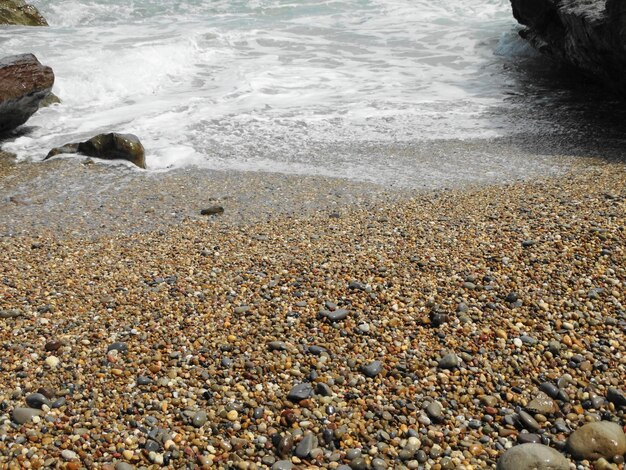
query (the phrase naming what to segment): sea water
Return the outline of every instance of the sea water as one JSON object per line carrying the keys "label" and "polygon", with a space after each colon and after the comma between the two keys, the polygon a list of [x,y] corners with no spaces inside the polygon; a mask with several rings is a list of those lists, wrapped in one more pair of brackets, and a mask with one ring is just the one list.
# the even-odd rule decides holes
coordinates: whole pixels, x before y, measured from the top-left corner
{"label": "sea water", "polygon": [[[0,27],[0,56],[32,52],[56,73],[54,90],[63,103],[39,111],[28,123],[24,131],[3,145],[22,159],[41,160],[51,148],[106,132],[136,133],[146,147],[148,168],[158,170],[192,165],[205,168],[324,175],[403,186],[425,186],[459,180],[478,181],[499,175],[549,171],[550,162],[522,158],[521,162],[497,148],[489,151],[489,141],[519,135],[531,135],[559,125],[527,111],[529,83],[521,83],[517,64],[536,55],[520,38],[507,0],[32,0],[51,24],[49,28]],[[542,95],[533,90],[535,108],[541,108]]]}

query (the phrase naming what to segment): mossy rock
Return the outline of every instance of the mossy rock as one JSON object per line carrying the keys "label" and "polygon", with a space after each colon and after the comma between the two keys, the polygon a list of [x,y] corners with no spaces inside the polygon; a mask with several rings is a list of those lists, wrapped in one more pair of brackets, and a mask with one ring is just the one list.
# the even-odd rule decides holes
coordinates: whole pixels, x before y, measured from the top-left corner
{"label": "mossy rock", "polygon": [[0,25],[11,25],[34,26],[47,26],[48,24],[44,17],[39,12],[35,7],[26,3],[22,0],[2,0],[0,3]]}

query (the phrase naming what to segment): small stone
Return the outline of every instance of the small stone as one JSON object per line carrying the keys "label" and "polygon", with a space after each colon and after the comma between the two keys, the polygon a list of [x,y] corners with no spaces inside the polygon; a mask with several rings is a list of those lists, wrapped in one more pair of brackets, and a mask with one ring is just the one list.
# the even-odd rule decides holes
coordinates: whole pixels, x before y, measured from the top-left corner
{"label": "small stone", "polygon": [[540,444],[529,443],[513,447],[505,452],[499,459],[497,463],[496,470],[569,470],[570,466],[568,460],[561,454],[557,451],[547,446]]}
{"label": "small stone", "polygon": [[152,380],[148,377],[144,376],[138,376],[136,380],[137,385],[139,386],[143,386],[152,384]]}
{"label": "small stone", "polygon": [[269,351],[283,351],[287,350],[287,346],[285,342],[281,341],[273,341],[268,344]]}
{"label": "small stone", "polygon": [[69,461],[78,459],[78,454],[77,456],[76,452],[66,449],[61,452],[61,456],[64,460]]}
{"label": "small stone", "polygon": [[233,421],[237,420],[238,416],[238,412],[236,410],[232,410],[227,413],[227,418],[229,421]]}
{"label": "small stone", "polygon": [[522,433],[521,433],[517,436],[517,440],[518,444],[534,443],[539,444],[541,443],[541,436],[537,434],[524,432]]}
{"label": "small stone", "polygon": [[345,309],[337,309],[337,310],[330,312],[327,313],[326,316],[331,322],[335,322],[343,320],[348,317],[349,311]]}
{"label": "small stone", "polygon": [[436,401],[431,401],[428,405],[425,410],[430,419],[439,422],[444,419],[443,407],[440,403]]}
{"label": "small stone", "polygon": [[382,362],[377,360],[370,363],[366,365],[361,368],[363,374],[370,378],[374,378],[375,377],[381,372],[383,368],[383,364]]}
{"label": "small stone", "polygon": [[18,424],[24,424],[32,421],[33,418],[41,415],[42,411],[37,409],[31,408],[14,408],[12,415],[13,421]]}
{"label": "small stone", "polygon": [[556,404],[545,392],[539,391],[531,401],[526,407],[527,410],[534,414],[538,414],[549,415],[554,413],[559,410]]}
{"label": "small stone", "polygon": [[613,388],[609,388],[607,392],[607,397],[606,397],[609,402],[614,404],[619,407],[626,407],[626,395],[623,391]]}
{"label": "small stone", "polygon": [[313,389],[311,383],[302,383],[293,387],[290,391],[287,397],[290,401],[295,402],[299,402],[308,398],[313,394]]}
{"label": "small stone", "polygon": [[193,416],[192,421],[192,425],[197,428],[201,427],[206,423],[208,419],[207,414],[203,411],[197,411]]}
{"label": "small stone", "polygon": [[294,467],[293,466],[292,462],[288,460],[279,460],[272,465],[271,469],[274,470],[290,470]]}
{"label": "small stone", "polygon": [[534,431],[541,429],[541,427],[537,421],[530,415],[524,411],[520,411],[519,414],[519,419],[523,426],[529,430]]}
{"label": "small stone", "polygon": [[200,213],[202,215],[216,215],[223,214],[225,209],[221,206],[217,205],[213,205],[213,206],[208,207],[201,210]]}
{"label": "small stone", "polygon": [[539,389],[550,397],[554,399],[558,397],[560,389],[555,385],[549,382],[544,382],[540,385]]}
{"label": "small stone", "polygon": [[124,354],[128,352],[128,345],[124,342],[115,342],[111,344],[107,347],[107,352],[114,351],[114,350],[119,352],[120,353]]}
{"label": "small stone", "polygon": [[314,447],[317,447],[317,440],[313,434],[306,434],[297,446],[295,452],[296,456],[303,458],[307,458],[311,452]]}
{"label": "small stone", "polygon": [[60,341],[52,340],[48,342],[47,342],[44,347],[45,351],[50,352],[54,352],[61,348],[62,344]]}
{"label": "small stone", "polygon": [[578,459],[595,460],[603,457],[607,459],[611,459],[616,456],[620,456],[626,453],[626,436],[621,426],[616,423],[605,421],[601,421],[586,424],[572,433],[569,437],[567,443],[568,449],[573,456]]}
{"label": "small stone", "polygon": [[27,396],[25,400],[27,404],[30,408],[41,409],[44,405],[50,407],[51,405],[50,400],[40,393],[34,393]]}
{"label": "small stone", "polygon": [[316,385],[315,392],[318,395],[325,396],[323,397],[328,397],[333,395],[333,393],[330,387],[326,384],[322,382],[318,382]]}
{"label": "small stone", "polygon": [[135,470],[135,467],[132,465],[125,462],[117,462],[115,466],[115,470]]}
{"label": "small stone", "polygon": [[442,357],[438,364],[438,367],[442,369],[452,369],[459,366],[460,362],[460,361],[459,357],[455,354],[453,352]]}
{"label": "small stone", "polygon": [[52,369],[54,369],[59,365],[60,361],[56,356],[48,356],[45,360],[46,365]]}

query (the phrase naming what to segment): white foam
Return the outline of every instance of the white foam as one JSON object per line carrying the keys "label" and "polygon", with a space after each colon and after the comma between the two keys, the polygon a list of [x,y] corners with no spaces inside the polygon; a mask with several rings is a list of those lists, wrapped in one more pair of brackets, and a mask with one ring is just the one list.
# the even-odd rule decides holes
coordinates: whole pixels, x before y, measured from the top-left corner
{"label": "white foam", "polygon": [[359,156],[329,149],[359,146],[365,150],[371,142],[392,145],[441,139],[458,139],[499,136],[513,131],[494,121],[490,110],[504,105],[506,88],[495,52],[509,55],[523,49],[513,40],[514,25],[508,0],[399,0],[304,1],[262,0],[251,2],[174,0],[170,2],[151,0],[34,0],[53,26],[46,29],[23,29],[16,35],[0,30],[0,43],[16,51],[33,51],[56,72],[55,90],[64,104],[38,112],[29,122],[31,133],[7,145],[22,157],[42,158],[52,146],[80,140],[99,132],[133,132],[140,137],[148,151],[148,166],[157,169],[193,164],[207,167],[340,175],[376,180],[376,175],[409,171],[393,162],[394,155],[364,157],[372,167],[366,171],[350,160]]}

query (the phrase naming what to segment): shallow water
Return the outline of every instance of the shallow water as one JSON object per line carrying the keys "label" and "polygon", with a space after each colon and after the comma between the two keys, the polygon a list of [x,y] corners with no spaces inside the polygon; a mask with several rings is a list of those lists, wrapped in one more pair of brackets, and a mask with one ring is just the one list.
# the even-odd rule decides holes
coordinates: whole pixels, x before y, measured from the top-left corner
{"label": "shallow water", "polygon": [[130,132],[139,136],[147,150],[147,165],[154,170],[193,165],[222,170],[266,171],[293,174],[334,176],[404,187],[439,186],[461,182],[479,182],[556,171],[549,152],[523,152],[523,158],[474,142],[512,138],[517,142],[532,142],[538,136],[580,133],[578,116],[573,118],[576,129],[554,115],[572,106],[559,102],[559,94],[547,93],[520,69],[520,63],[537,61],[536,55],[519,38],[508,0],[437,0],[264,1],[42,0],[32,1],[50,22],[51,28],[0,27],[0,56],[31,51],[56,72],[55,89],[64,103],[40,111],[29,121],[26,132],[3,145],[22,159],[42,159],[51,147],[88,138],[99,132]]}

